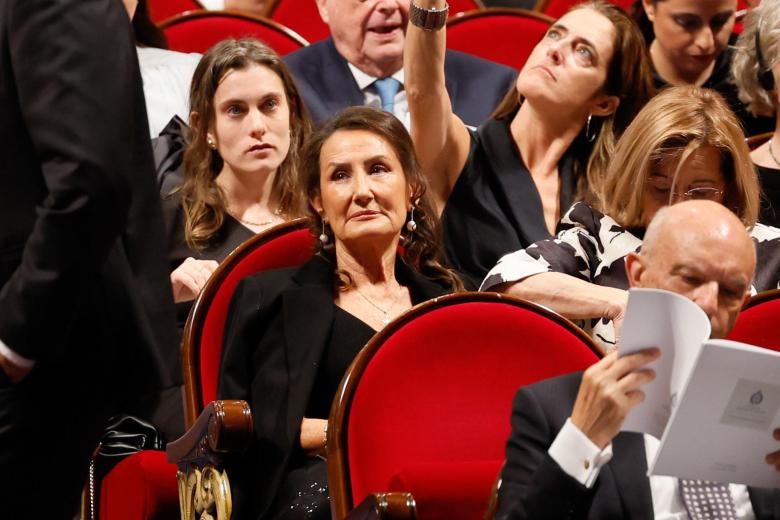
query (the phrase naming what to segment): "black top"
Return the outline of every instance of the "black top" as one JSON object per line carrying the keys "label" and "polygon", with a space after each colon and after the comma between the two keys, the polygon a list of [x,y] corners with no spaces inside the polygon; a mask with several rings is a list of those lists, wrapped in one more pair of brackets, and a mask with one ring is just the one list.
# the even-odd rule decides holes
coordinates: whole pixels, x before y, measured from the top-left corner
{"label": "black top", "polygon": [[[524,248],[537,241],[550,237],[544,218],[542,202],[534,182],[516,147],[509,129],[511,116],[501,120],[489,120],[476,131],[471,131],[471,148],[465,165],[442,213],[442,222],[445,250],[449,264],[477,285],[504,254]],[[575,160],[571,147],[558,164],[560,179],[560,208],[567,208],[572,204],[576,189]]]}
{"label": "black top", "polygon": [[[170,273],[180,266],[186,258],[191,257],[200,260],[213,260],[219,262],[223,261],[236,247],[256,234],[227,213],[222,226],[205,248],[201,250],[194,250],[187,243],[185,239],[183,210],[178,193],[163,199],[163,214],[166,226],[168,241],[168,256]],[[182,331],[192,305],[193,301],[176,303],[176,312],[179,331]]]}
{"label": "black top", "polygon": [[306,417],[328,419],[332,402],[342,378],[355,357],[376,331],[360,319],[338,306],[334,304],[334,313],[333,324],[326,344],[321,363],[307,408]]}
{"label": "black top", "polygon": [[[766,117],[756,117],[748,112],[745,105],[739,100],[737,86],[733,83],[730,68],[734,51],[732,46],[736,40],[736,35],[732,35],[729,41],[729,45],[723,53],[717,58],[711,76],[700,86],[715,90],[721,94],[742,123],[746,137],[771,131],[775,129],[774,119]],[[660,90],[672,86],[653,69],[653,78],[656,89]]]}
{"label": "black top", "polygon": [[767,167],[756,165],[756,169],[758,174],[763,193],[759,221],[764,224],[776,227],[780,227],[780,169],[775,169]]}

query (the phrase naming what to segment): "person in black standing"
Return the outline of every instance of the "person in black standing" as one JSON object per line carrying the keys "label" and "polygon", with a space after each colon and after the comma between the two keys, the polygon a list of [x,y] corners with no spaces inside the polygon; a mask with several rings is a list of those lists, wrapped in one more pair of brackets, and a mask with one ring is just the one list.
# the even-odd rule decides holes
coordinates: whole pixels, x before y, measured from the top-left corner
{"label": "person in black standing", "polygon": [[115,0],[3,0],[0,4],[0,236],[0,501],[4,518],[73,518],[92,452],[108,417],[117,410],[150,418],[161,389],[175,386],[179,380],[171,290],[167,277],[160,204],[155,181],[147,121],[131,26],[121,3]]}

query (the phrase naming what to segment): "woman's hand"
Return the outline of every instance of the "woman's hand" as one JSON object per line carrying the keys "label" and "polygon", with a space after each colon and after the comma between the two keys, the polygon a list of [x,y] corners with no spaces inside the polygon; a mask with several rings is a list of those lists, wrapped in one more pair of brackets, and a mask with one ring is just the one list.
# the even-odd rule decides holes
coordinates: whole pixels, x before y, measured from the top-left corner
{"label": "woman's hand", "polygon": [[172,272],[170,276],[174,299],[176,303],[193,300],[199,293],[211,275],[219,265],[216,261],[210,260],[198,260],[192,257],[188,257],[181,265]]}
{"label": "woman's hand", "polygon": [[304,417],[301,424],[300,435],[300,443],[302,448],[308,455],[313,457],[319,455],[326,457],[327,420],[321,419],[313,419]]}
{"label": "woman's hand", "polygon": [[[771,453],[766,456],[766,462],[771,465],[774,465],[778,473],[780,473],[780,450]],[[780,428],[774,430],[773,435],[774,439],[780,441]]]}

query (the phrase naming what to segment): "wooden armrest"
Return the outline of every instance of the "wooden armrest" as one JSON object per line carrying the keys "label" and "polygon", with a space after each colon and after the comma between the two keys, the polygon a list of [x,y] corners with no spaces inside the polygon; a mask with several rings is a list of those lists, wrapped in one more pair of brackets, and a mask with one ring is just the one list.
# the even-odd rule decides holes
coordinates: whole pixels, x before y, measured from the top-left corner
{"label": "wooden armrest", "polygon": [[209,464],[218,464],[221,454],[230,453],[239,453],[245,450],[251,440],[253,429],[251,413],[248,403],[241,400],[218,400],[210,403],[201,413],[194,424],[183,436],[176,440],[168,443],[166,450],[168,461],[178,464],[180,468],[194,462],[198,465]]}
{"label": "wooden armrest", "polygon": [[376,519],[389,520],[416,520],[416,504],[411,493],[397,492],[389,492],[387,493],[373,493],[369,495],[348,514],[345,520],[372,520]]}

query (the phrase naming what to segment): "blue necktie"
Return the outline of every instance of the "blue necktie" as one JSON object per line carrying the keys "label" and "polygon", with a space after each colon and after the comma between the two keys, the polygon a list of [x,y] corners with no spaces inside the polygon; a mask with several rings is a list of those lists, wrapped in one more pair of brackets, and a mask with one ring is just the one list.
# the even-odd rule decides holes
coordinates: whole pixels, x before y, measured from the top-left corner
{"label": "blue necktie", "polygon": [[394,111],[394,100],[396,93],[400,90],[401,83],[393,77],[386,77],[388,78],[379,79],[374,82],[374,85],[379,95],[381,101],[382,109],[391,113]]}

